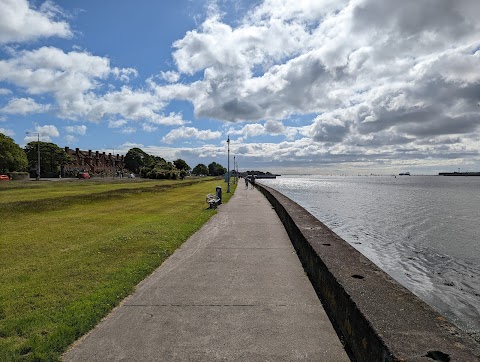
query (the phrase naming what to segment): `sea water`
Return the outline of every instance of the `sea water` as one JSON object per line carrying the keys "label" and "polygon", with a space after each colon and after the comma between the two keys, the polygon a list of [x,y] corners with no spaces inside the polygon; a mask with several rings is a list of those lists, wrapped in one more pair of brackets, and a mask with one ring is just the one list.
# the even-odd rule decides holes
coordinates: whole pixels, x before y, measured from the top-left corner
{"label": "sea water", "polygon": [[299,204],[395,279],[462,329],[479,340],[480,333],[480,177],[412,176],[329,176],[283,176],[276,179],[258,181],[279,191]]}

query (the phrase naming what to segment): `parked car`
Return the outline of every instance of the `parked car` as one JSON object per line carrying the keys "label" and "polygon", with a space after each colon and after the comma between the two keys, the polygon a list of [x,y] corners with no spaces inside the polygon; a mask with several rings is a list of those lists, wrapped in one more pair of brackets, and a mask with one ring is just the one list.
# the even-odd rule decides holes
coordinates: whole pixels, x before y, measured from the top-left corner
{"label": "parked car", "polygon": [[10,179],[8,175],[6,175],[2,174],[1,176],[0,174],[0,181],[10,181]]}
{"label": "parked car", "polygon": [[89,173],[87,172],[81,172],[78,174],[78,178],[81,179],[90,179],[91,177]]}

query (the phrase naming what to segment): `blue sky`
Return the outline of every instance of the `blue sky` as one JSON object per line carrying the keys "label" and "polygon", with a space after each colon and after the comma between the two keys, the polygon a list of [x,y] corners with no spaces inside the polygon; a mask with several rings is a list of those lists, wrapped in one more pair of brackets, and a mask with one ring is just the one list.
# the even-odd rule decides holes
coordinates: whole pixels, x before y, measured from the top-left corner
{"label": "blue sky", "polygon": [[231,154],[237,156],[240,169],[259,169],[282,173],[365,174],[376,173],[395,174],[399,172],[430,173],[452,170],[479,170],[480,76],[480,3],[475,0],[396,1],[392,0],[280,0],[156,1],[150,0],[54,1],[0,0],[0,132],[9,135],[22,147],[33,138],[25,132],[40,132],[42,140],[66,146],[125,154],[133,146],[170,160],[182,157],[191,166],[214,161],[226,165],[226,138],[231,138]]}

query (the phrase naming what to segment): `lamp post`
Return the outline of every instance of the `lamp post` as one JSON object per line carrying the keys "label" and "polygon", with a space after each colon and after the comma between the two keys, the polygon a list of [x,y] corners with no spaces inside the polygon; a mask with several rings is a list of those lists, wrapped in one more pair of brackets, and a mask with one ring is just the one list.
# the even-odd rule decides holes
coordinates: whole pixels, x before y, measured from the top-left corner
{"label": "lamp post", "polygon": [[234,180],[234,184],[238,185],[238,161],[236,160],[236,156],[234,156],[234,160],[233,169],[235,173]]}
{"label": "lamp post", "polygon": [[227,176],[228,180],[227,189],[227,193],[230,193],[230,157],[230,148],[229,150],[230,140],[228,135],[227,144],[228,145],[227,148],[228,159],[227,162]]}
{"label": "lamp post", "polygon": [[113,150],[112,157],[112,177],[114,180],[115,176],[115,159],[114,154],[115,156],[115,151],[113,148],[112,152]]}
{"label": "lamp post", "polygon": [[36,132],[26,132],[26,134],[31,135],[37,135],[37,173],[36,180],[40,180],[40,170],[41,172],[40,165],[40,143],[39,139],[40,133]]}

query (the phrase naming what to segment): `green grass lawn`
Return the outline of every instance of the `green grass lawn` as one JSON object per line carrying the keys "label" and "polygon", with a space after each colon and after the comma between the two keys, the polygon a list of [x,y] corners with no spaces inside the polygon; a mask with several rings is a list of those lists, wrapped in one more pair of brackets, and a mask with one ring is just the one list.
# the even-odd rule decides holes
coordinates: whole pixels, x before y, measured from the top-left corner
{"label": "green grass lawn", "polygon": [[[32,201],[49,198],[56,198],[64,196],[69,196],[90,195],[94,193],[100,193],[108,191],[128,189],[133,189],[159,186],[159,180],[139,179],[95,179],[83,180],[71,179],[54,182],[43,181],[39,182],[26,181],[0,182],[0,204],[25,201]],[[179,181],[171,180],[162,180],[160,185],[175,184]],[[192,181],[199,181],[202,179],[192,179]]]}
{"label": "green grass lawn", "polygon": [[205,194],[214,193],[216,185],[222,185],[225,203],[233,193],[226,194],[226,185],[222,180],[194,179],[181,181],[117,182],[34,182],[19,184],[12,182],[7,186],[0,185],[0,211],[2,219],[0,230],[0,361],[44,361],[57,360],[70,344],[89,330],[116,305],[130,293],[136,285],[156,268],[216,212],[206,209]]}

